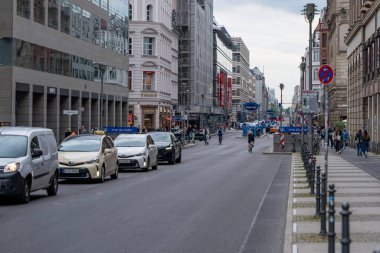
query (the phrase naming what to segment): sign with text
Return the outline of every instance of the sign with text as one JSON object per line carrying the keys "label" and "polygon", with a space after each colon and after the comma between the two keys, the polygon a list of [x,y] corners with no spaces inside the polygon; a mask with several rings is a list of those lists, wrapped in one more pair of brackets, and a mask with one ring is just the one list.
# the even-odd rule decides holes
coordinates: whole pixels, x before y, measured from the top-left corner
{"label": "sign with text", "polygon": [[[281,127],[280,130],[281,131],[285,133],[302,133],[302,127]],[[304,127],[304,133],[307,133],[308,131],[307,127]]]}
{"label": "sign with text", "polygon": [[310,114],[317,113],[318,111],[318,93],[317,91],[309,90],[304,90],[302,93],[302,110],[304,114]]}
{"label": "sign with text", "polygon": [[112,133],[115,134],[132,134],[137,133],[137,127],[106,127],[103,129],[106,133],[110,134]]}
{"label": "sign with text", "polygon": [[248,102],[250,103],[245,103],[244,106],[245,110],[252,111],[253,111],[257,110],[260,106],[260,105],[254,102]]}
{"label": "sign with text", "polygon": [[71,115],[69,116],[74,115],[78,115],[78,110],[63,110],[63,114],[67,115]]}

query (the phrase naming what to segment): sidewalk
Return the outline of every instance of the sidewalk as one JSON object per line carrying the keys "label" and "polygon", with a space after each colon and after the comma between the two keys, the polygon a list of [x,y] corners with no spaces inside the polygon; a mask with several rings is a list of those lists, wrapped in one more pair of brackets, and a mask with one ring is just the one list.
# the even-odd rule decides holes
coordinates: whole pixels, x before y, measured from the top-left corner
{"label": "sidewalk", "polygon": [[[376,249],[380,247],[380,181],[334,153],[329,151],[329,159],[328,163],[329,167],[328,184],[335,184],[336,193],[335,196],[335,210],[336,252],[341,252],[341,246],[340,242],[341,234],[341,219],[340,212],[342,203],[349,202],[352,214],[350,217],[350,235],[351,241],[350,252],[357,253],[371,253]],[[315,195],[309,195],[310,189],[307,187],[305,174],[300,153],[294,153],[292,160],[291,182],[289,190],[289,194],[287,220],[285,235],[284,252],[289,253],[322,253],[327,252],[327,237],[323,237],[319,236],[320,226],[320,218],[315,215],[315,206],[316,204]],[[324,172],[324,156],[320,154],[317,158],[317,166],[321,166],[321,171]]]}

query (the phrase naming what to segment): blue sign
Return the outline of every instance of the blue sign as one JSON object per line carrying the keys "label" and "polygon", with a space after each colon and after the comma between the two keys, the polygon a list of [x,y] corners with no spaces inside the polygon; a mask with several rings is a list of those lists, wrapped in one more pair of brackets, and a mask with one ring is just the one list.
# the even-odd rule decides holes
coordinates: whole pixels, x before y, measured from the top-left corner
{"label": "blue sign", "polygon": [[180,115],[176,115],[172,116],[172,121],[182,121],[182,116]]}
{"label": "blue sign", "polygon": [[252,111],[257,110],[260,106],[261,105],[254,102],[247,102],[249,103],[245,103],[244,106],[245,110]]}
{"label": "blue sign", "polygon": [[117,134],[132,134],[137,133],[138,129],[137,127],[107,127],[103,130],[108,134],[112,134],[110,133]]}
{"label": "blue sign", "polygon": [[[285,133],[302,133],[302,127],[281,127],[280,130],[281,131]],[[307,127],[304,127],[304,133],[307,133],[308,131]]]}

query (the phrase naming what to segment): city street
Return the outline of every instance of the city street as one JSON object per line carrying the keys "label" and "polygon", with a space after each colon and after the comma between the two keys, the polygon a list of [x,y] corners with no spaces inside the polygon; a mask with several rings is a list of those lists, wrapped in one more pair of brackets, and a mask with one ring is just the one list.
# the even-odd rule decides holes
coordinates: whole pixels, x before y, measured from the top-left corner
{"label": "city street", "polygon": [[47,197],[46,193],[41,191],[32,194],[32,199],[29,204],[23,205],[1,200],[0,205],[0,238],[1,252],[137,252],[144,253],[163,252],[167,253],[206,252],[230,253],[253,252],[282,252],[286,215],[291,157],[287,155],[266,155],[262,153],[270,146],[272,139],[257,138],[253,153],[248,153],[246,140],[239,131],[225,134],[222,146],[218,144],[216,136],[212,138],[209,145],[205,146],[203,142],[197,141],[196,145],[183,150],[182,163],[173,165],[160,164],[157,171],[120,173],[118,180],[107,180],[104,184],[76,182],[61,182],[57,197]]}

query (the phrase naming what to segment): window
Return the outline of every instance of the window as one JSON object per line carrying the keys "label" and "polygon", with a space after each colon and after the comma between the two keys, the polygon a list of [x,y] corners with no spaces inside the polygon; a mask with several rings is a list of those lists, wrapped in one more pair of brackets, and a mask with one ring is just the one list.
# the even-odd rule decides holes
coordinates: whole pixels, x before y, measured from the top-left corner
{"label": "window", "polygon": [[100,31],[99,17],[92,15],[93,30],[92,43],[96,45],[100,45],[100,40],[101,36]]}
{"label": "window", "polygon": [[58,28],[58,5],[57,0],[49,0],[48,5],[48,25],[49,27],[57,30]]}
{"label": "window", "polygon": [[318,80],[318,69],[314,69],[313,74],[313,80]]}
{"label": "window", "polygon": [[25,18],[30,19],[30,0],[17,0],[17,15],[18,15]]}
{"label": "window", "polygon": [[149,21],[153,21],[153,7],[152,5],[148,5],[146,8],[146,20]]}
{"label": "window", "polygon": [[128,74],[128,90],[132,90],[133,84],[133,82],[132,71],[129,71]]}
{"label": "window", "polygon": [[68,34],[70,34],[70,29],[71,19],[70,21],[71,4],[66,0],[62,0],[61,5],[61,27],[60,25],[61,32]]}
{"label": "window", "polygon": [[314,51],[313,54],[313,61],[319,61],[319,51]]}
{"label": "window", "polygon": [[91,23],[90,17],[91,17],[89,12],[85,10],[83,10],[82,17],[82,36],[83,40],[90,41],[90,33],[91,35],[90,28],[90,21]]}
{"label": "window", "polygon": [[32,138],[30,146],[31,150],[32,155],[33,154],[35,149],[40,149],[39,141],[38,140],[37,136],[36,136]]}
{"label": "window", "polygon": [[133,18],[133,8],[131,4],[129,4],[129,11],[128,9],[129,20],[132,20]]}
{"label": "window", "polygon": [[72,36],[77,37],[75,38],[80,38],[81,36],[81,9],[80,7],[76,5],[72,5]]}
{"label": "window", "polygon": [[133,55],[133,43],[132,38],[129,38],[128,49],[128,53],[129,55]]}
{"label": "window", "polygon": [[45,25],[45,9],[44,0],[34,0],[34,21],[43,25]]}
{"label": "window", "polygon": [[144,43],[143,46],[143,55],[154,55],[154,38],[152,38],[144,37],[143,42]]}
{"label": "window", "polygon": [[153,91],[154,89],[154,72],[146,71],[143,74],[143,90],[148,91]]}
{"label": "window", "polygon": [[327,46],[327,35],[328,34],[324,33],[322,35],[322,48],[326,48]]}

